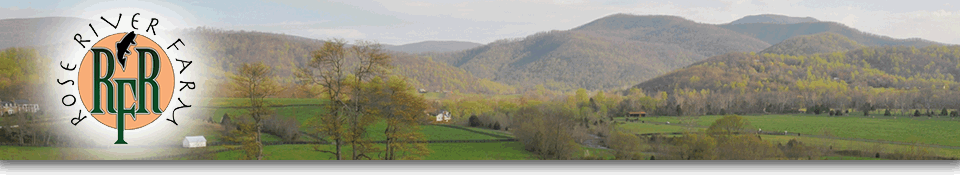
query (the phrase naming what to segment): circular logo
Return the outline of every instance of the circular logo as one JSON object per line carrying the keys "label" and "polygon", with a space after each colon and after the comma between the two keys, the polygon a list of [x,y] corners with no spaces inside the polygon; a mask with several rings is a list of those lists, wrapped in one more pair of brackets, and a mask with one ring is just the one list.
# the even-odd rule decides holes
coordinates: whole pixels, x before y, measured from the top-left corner
{"label": "circular logo", "polygon": [[[97,121],[111,128],[127,130],[137,129],[145,126],[158,119],[171,101],[174,91],[174,72],[171,62],[161,46],[149,38],[145,36],[131,32],[109,35],[96,42],[86,53],[79,67],[78,85],[80,98],[86,109]],[[122,122],[117,120],[123,118]]]}

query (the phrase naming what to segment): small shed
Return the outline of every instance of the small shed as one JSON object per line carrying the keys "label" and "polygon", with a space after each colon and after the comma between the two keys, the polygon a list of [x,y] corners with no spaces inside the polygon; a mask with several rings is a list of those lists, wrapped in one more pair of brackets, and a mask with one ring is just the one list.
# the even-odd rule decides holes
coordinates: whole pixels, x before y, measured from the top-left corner
{"label": "small shed", "polygon": [[645,117],[646,115],[646,113],[644,112],[629,112],[628,115],[630,117]]}
{"label": "small shed", "polygon": [[206,141],[205,137],[201,136],[186,136],[184,140],[183,141],[183,147],[187,148],[191,148],[206,147]]}

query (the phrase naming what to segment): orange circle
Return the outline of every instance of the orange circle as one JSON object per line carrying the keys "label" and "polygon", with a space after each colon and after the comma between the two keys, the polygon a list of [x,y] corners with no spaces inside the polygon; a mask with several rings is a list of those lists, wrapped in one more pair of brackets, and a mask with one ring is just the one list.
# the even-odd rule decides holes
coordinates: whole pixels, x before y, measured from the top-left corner
{"label": "orange circle", "polygon": [[[145,107],[149,114],[136,114],[136,121],[129,115],[124,116],[125,130],[138,129],[151,123],[160,117],[161,113],[165,111],[172,98],[175,81],[171,62],[162,48],[157,43],[145,36],[137,34],[134,40],[135,44],[131,44],[128,48],[119,48],[131,51],[127,56],[125,69],[120,64],[114,57],[114,73],[109,80],[114,88],[114,97],[115,109],[119,112],[120,108],[130,108],[137,104],[136,108]],[[136,80],[139,76],[139,52],[135,49],[145,49],[147,48],[155,50],[159,56],[160,70],[156,79],[159,90],[152,89],[149,84],[143,87],[137,87],[136,92],[132,91],[131,86],[140,86],[139,82],[121,87],[113,80],[120,79],[131,79]],[[93,51],[88,49],[79,67],[79,75],[77,83],[81,100],[88,112],[93,111],[94,78]],[[91,114],[97,121],[111,128],[116,128],[117,113],[108,112],[108,91],[105,84],[100,83],[100,107],[104,114]],[[111,54],[117,53],[116,45],[127,33],[118,33],[106,37],[97,42],[90,48],[103,48],[111,50]],[[100,75],[95,76],[104,77],[108,72],[108,57],[104,54],[100,55]],[[153,63],[150,54],[145,54],[144,77],[151,77]],[[161,112],[153,113],[153,91],[159,91],[158,101]],[[118,104],[117,95],[122,88],[124,92],[124,104]],[[140,95],[145,95],[145,102],[138,102]],[[138,94],[141,88],[145,88],[143,94]]]}

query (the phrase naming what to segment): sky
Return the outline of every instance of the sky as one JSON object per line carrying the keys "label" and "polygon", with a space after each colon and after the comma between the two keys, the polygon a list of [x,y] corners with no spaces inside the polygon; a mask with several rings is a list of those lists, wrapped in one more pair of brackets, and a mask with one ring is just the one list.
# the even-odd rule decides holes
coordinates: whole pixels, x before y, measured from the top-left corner
{"label": "sky", "polygon": [[252,30],[288,34],[318,39],[337,38],[371,40],[386,44],[398,45],[430,40],[450,40],[475,42],[485,44],[501,39],[520,38],[540,32],[554,30],[568,30],[605,16],[620,13],[643,15],[674,15],[698,22],[712,24],[728,23],[748,15],[775,14],[798,17],[812,17],[822,21],[835,21],[866,32],[898,38],[920,38],[950,44],[960,44],[960,1],[926,1],[920,0],[902,1],[848,0],[700,0],[644,1],[610,0],[603,1],[569,0],[506,1],[502,0],[467,1],[442,0],[326,1],[260,1],[240,0],[222,1],[218,0],[208,1],[189,0],[183,1],[63,1],[31,0],[15,2],[4,2],[0,7],[0,19],[58,16],[78,17],[99,20],[100,16],[117,16],[109,13],[111,9],[139,9],[171,19],[170,24],[179,28],[187,28],[200,26],[231,30]]}

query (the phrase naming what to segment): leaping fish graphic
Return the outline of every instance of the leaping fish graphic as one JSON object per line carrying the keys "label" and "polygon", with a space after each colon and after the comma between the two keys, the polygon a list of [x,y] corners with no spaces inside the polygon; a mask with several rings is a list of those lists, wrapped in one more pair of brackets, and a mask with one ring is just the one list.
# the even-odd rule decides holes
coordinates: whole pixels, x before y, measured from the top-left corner
{"label": "leaping fish graphic", "polygon": [[130,46],[136,45],[135,38],[136,38],[136,34],[132,31],[128,33],[116,44],[117,53],[116,51],[116,58],[122,69],[125,71],[125,68],[127,57],[130,53],[132,53],[129,49]]}

